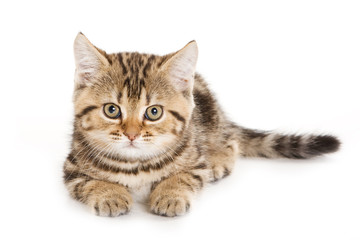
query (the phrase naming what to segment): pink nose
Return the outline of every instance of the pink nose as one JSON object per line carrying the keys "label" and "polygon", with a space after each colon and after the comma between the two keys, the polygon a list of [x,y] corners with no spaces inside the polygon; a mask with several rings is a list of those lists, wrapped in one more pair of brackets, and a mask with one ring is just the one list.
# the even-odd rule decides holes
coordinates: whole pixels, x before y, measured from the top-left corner
{"label": "pink nose", "polygon": [[124,132],[124,135],[127,136],[130,141],[134,141],[139,135],[138,133],[128,133]]}
{"label": "pink nose", "polygon": [[128,137],[128,138],[130,141],[134,141],[138,136],[139,138],[140,132],[140,130],[138,126],[133,124],[131,125],[129,125],[125,127],[123,134]]}

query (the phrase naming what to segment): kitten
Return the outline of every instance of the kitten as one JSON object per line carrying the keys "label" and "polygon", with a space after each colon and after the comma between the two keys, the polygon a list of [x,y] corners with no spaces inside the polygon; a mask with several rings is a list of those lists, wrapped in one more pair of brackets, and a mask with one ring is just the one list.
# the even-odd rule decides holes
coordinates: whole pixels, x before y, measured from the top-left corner
{"label": "kitten", "polygon": [[64,164],[64,182],[72,197],[90,207],[97,215],[114,217],[129,212],[133,202],[131,193],[147,190],[150,208],[153,213],[170,217],[184,214],[190,207],[192,198],[206,183],[218,180],[229,175],[233,169],[236,158],[240,156],[247,157],[282,158],[305,159],[337,151],[340,144],[337,138],[329,135],[284,135],[277,133],[253,130],[241,127],[227,119],[201,76],[195,73],[198,51],[196,42],[192,41],[179,51],[163,56],[126,52],[115,54],[108,54],[92,45],[83,34],[79,33],[75,39],[74,48],[76,68],[74,97],[75,115],[73,138],[71,151]]}

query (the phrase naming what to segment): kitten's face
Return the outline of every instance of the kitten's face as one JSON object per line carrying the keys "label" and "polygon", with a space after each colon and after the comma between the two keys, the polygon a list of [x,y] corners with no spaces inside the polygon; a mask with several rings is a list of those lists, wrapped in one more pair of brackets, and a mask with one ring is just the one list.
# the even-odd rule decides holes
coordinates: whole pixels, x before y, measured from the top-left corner
{"label": "kitten's face", "polygon": [[[129,160],[145,160],[163,154],[173,154],[191,117],[193,106],[192,89],[194,69],[190,68],[189,73],[183,72],[184,68],[182,61],[189,63],[189,58],[185,55],[178,56],[184,49],[175,54],[164,56],[158,56],[134,53],[108,54],[92,47],[85,37],[81,34],[75,41],[75,59],[77,63],[76,86],[74,98],[76,117],[76,127],[85,137],[88,142],[102,154]],[[82,56],[77,56],[77,47],[81,49]]]}

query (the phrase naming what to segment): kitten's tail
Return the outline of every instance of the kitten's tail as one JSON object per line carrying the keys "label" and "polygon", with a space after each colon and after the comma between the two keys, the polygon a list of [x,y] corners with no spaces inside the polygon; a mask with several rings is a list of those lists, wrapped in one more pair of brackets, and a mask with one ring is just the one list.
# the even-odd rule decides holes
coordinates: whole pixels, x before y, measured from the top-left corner
{"label": "kitten's tail", "polygon": [[247,157],[283,158],[301,159],[305,159],[329,153],[336,152],[339,148],[341,144],[337,137],[329,135],[318,135],[308,134],[302,135],[292,134],[288,135],[271,132],[261,131],[237,127],[240,156],[241,155]]}

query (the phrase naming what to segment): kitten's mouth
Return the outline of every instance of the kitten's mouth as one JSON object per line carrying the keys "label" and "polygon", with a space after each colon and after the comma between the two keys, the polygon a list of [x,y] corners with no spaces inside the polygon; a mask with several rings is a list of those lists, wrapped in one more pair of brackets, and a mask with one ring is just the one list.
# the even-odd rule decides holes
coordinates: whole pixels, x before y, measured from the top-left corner
{"label": "kitten's mouth", "polygon": [[132,142],[128,142],[130,143],[125,147],[130,148],[137,148],[135,145],[135,143],[131,141]]}

